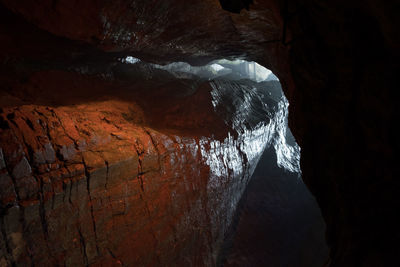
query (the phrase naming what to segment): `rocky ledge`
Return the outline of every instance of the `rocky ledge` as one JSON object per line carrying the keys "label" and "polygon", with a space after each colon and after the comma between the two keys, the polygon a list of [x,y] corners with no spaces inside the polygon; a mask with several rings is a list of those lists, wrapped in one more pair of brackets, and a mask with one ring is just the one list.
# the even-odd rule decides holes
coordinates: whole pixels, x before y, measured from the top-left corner
{"label": "rocky ledge", "polygon": [[[265,147],[282,143],[280,132],[287,128],[287,103],[277,81],[262,82],[221,80],[179,79],[169,72],[141,63],[134,65],[121,63],[110,79],[75,72],[57,71],[44,71],[32,72],[23,84],[10,84],[12,90],[3,93],[2,99],[10,99],[1,110],[0,154],[1,240],[0,266],[58,265],[125,266],[211,266],[215,264],[219,249],[234,214],[238,202]],[[39,98],[28,96],[39,89]],[[109,91],[113,93],[112,97],[104,97],[103,93]],[[95,97],[99,91],[103,91],[101,100]],[[64,89],[53,92],[54,85]],[[135,76],[135,83],[130,79],[131,75]],[[296,159],[291,164],[298,167]]]}

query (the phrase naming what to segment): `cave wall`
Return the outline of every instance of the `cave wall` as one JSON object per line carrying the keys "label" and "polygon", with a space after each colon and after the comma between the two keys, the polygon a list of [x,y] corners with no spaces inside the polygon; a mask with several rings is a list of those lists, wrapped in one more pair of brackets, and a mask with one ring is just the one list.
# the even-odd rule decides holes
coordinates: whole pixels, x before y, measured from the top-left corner
{"label": "cave wall", "polygon": [[276,153],[274,147],[266,148],[240,201],[232,225],[232,231],[228,233],[218,259],[220,266],[232,267],[275,266],[318,267],[326,265],[329,255],[329,251],[325,239],[325,226],[317,203],[305,185],[300,181],[299,173],[291,172],[278,166]]}
{"label": "cave wall", "polygon": [[393,213],[399,205],[397,194],[400,185],[393,165],[398,143],[395,139],[394,121],[395,111],[394,95],[396,88],[395,70],[398,69],[398,37],[393,28],[398,22],[394,14],[395,3],[372,1],[365,3],[357,1],[348,2],[340,1],[321,3],[303,1],[289,7],[292,21],[286,22],[292,33],[288,59],[293,84],[286,87],[291,105],[290,124],[302,150],[301,164],[304,180],[316,197],[326,221],[328,243],[331,247],[331,266],[396,266],[395,252],[398,248],[397,241],[399,237],[398,220],[393,217]]}
{"label": "cave wall", "polygon": [[[21,88],[13,87],[14,91],[29,92],[28,87],[43,89],[39,103],[32,99],[31,103],[3,105],[1,111],[0,157],[1,241],[1,266],[169,266],[213,266],[225,233],[229,226],[239,200],[271,133],[262,129],[250,129],[244,134],[234,133],[215,113],[211,98],[212,87],[207,82],[199,85],[194,91],[187,80],[181,83],[170,77],[160,77],[161,85],[154,79],[141,81],[141,85],[106,81],[78,73],[58,72],[34,72]],[[113,97],[92,100],[85,94],[80,97],[79,92],[84,88],[92,94],[98,93],[102,86],[109,89]],[[55,86],[63,84],[63,89],[47,97]],[[58,99],[57,105],[51,104],[54,98]],[[211,135],[215,130],[219,135]]]}
{"label": "cave wall", "polygon": [[[65,58],[74,60],[106,58],[119,53],[133,55],[162,63],[179,60],[198,63],[221,57],[246,57],[272,69],[279,77],[290,103],[290,126],[302,150],[301,162],[304,181],[316,197],[326,221],[328,242],[331,248],[331,266],[391,266],[398,250],[399,231],[396,229],[399,221],[393,217],[398,206],[399,183],[395,171],[395,152],[399,146],[394,129],[395,115],[396,70],[399,69],[398,35],[398,16],[399,4],[395,1],[329,1],[321,2],[301,0],[285,1],[276,0],[264,1],[255,1],[239,14],[224,12],[218,1],[181,1],[175,0],[154,2],[144,1],[117,1],[110,4],[105,1],[47,1],[39,5],[29,0],[19,2],[2,0],[2,5],[15,14],[47,40],[51,38],[51,49],[65,54]],[[37,49],[37,55],[24,54],[28,46],[20,43],[18,49],[13,45],[21,38],[19,34],[2,29],[3,47],[1,54],[4,64],[18,65],[21,59],[44,56],[57,59],[57,55],[46,49]],[[248,6],[249,1],[224,1],[224,8],[234,7],[231,11]],[[32,41],[33,47],[41,47],[39,39],[28,35],[23,37]],[[68,42],[78,42],[77,51],[66,52],[62,47],[77,47]],[[12,25],[17,28],[21,26],[20,22]]]}
{"label": "cave wall", "polygon": [[[22,61],[2,73],[0,149],[0,173],[1,225],[0,262],[2,266],[50,265],[107,266],[214,266],[225,234],[230,225],[238,202],[265,146],[272,143],[279,130],[286,128],[287,100],[283,97],[278,81],[254,82],[247,80],[242,84],[237,81],[213,81],[194,79],[178,79],[173,74],[144,62],[129,64],[118,61],[110,65],[107,60],[99,67],[89,61],[80,61],[73,66],[36,59],[26,62]],[[298,168],[297,159],[293,164]],[[278,113],[280,107],[286,108]]]}

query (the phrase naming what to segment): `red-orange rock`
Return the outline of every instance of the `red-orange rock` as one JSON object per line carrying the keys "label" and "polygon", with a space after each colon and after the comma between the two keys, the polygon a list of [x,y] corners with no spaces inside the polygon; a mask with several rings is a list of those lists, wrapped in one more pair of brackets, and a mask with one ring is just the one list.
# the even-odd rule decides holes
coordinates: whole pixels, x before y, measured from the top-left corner
{"label": "red-orange rock", "polygon": [[[254,1],[249,10],[233,15],[223,11],[217,1],[112,1],[45,1],[39,5],[36,1],[3,1],[1,5],[1,107],[14,107],[35,104],[42,115],[35,113],[41,126],[37,128],[36,121],[29,119],[34,127],[34,132],[21,119],[32,115],[6,112],[1,114],[2,138],[1,143],[9,173],[25,157],[33,168],[30,151],[22,142],[26,136],[33,151],[45,151],[44,144],[50,142],[56,154],[73,143],[76,151],[92,151],[94,143],[107,147],[108,137],[117,142],[116,148],[124,155],[136,150],[136,137],[146,148],[149,135],[142,129],[131,129],[125,126],[125,119],[141,125],[145,117],[131,115],[139,112],[140,108],[110,116],[124,125],[121,129],[100,120],[93,107],[82,116],[83,107],[69,117],[74,122],[67,128],[73,140],[67,136],[52,111],[67,125],[69,118],[62,113],[72,111],[63,107],[47,109],[43,106],[79,105],[115,95],[113,100],[121,101],[121,93],[102,80],[79,77],[62,71],[69,68],[82,73],[87,62],[100,68],[101,77],[109,77],[107,66],[117,58],[132,54],[150,61],[164,62],[181,60],[198,63],[219,57],[242,56],[270,67],[279,77],[290,103],[290,125],[302,149],[302,164],[303,178],[319,202],[327,224],[327,234],[331,252],[331,266],[370,266],[389,265],[397,260],[398,228],[399,221],[393,218],[399,205],[398,194],[399,182],[395,160],[399,145],[395,129],[396,115],[397,70],[399,69],[398,10],[396,1],[354,1],[334,0],[321,2],[300,0],[286,1],[277,0]],[[94,258],[98,250],[93,245],[95,238],[89,228],[75,228],[59,233],[72,235],[80,242],[67,241],[64,247],[76,254],[66,257],[61,252],[53,253],[55,261],[68,258],[70,264],[82,264],[73,259]],[[16,240],[16,244],[7,248],[1,243],[9,256],[13,249],[23,264],[30,265],[30,257],[47,258],[34,248],[20,249],[34,242],[17,234],[1,240]],[[4,224],[13,227],[5,233],[23,233],[23,226],[18,218],[38,208],[34,206],[25,205],[23,212],[17,207],[11,208]],[[80,176],[64,177],[66,192],[87,192],[87,181]],[[25,197],[32,198],[39,190],[32,177],[27,176],[13,182],[14,186],[27,185],[21,193]],[[183,126],[179,120],[175,121],[177,109],[170,108],[173,120],[157,126]],[[249,1],[222,1],[233,10],[242,7]],[[174,167],[176,155],[167,152],[159,158]],[[110,262],[121,260],[112,247],[108,253]],[[64,211],[63,216],[73,221],[77,220],[78,214]],[[123,94],[123,100],[134,99],[139,102],[139,97],[133,94]],[[78,152],[70,164],[83,164]],[[174,143],[169,135],[159,129],[165,136],[155,137]],[[143,181],[133,179],[139,188],[146,183],[147,176]],[[87,249],[82,251],[71,249],[87,243]],[[10,188],[4,201],[9,203],[12,193]],[[156,243],[146,228],[150,245]],[[91,219],[91,212],[82,212],[82,217]],[[71,84],[69,80],[78,80],[79,88]],[[110,162],[117,159],[118,155],[108,155]],[[139,251],[146,250],[137,244],[131,245]],[[100,165],[101,159],[94,159],[91,163]],[[91,120],[106,128],[100,130]],[[119,112],[115,105],[108,112]],[[37,243],[42,245],[46,242],[38,238]],[[146,263],[153,264],[153,260],[145,258]],[[72,124],[78,124],[79,131],[73,128]],[[110,165],[110,172],[118,172]],[[19,132],[11,133],[10,127]],[[124,220],[117,216],[118,223]],[[206,256],[209,251],[202,250]]]}

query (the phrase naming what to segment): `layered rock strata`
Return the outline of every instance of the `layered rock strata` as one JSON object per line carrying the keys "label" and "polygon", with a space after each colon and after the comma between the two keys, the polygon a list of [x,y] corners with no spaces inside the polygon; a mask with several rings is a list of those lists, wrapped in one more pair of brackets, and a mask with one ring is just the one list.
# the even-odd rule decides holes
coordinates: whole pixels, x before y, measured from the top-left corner
{"label": "layered rock strata", "polygon": [[[56,67],[62,62],[75,63],[86,60],[103,67],[101,63],[117,57],[133,55],[155,62],[187,61],[199,64],[209,60],[224,57],[244,57],[268,67],[278,75],[290,103],[290,126],[302,150],[302,168],[303,178],[319,203],[326,221],[328,242],[331,248],[331,266],[369,266],[390,265],[397,261],[399,220],[392,219],[399,205],[398,194],[399,183],[395,159],[399,146],[395,124],[396,114],[397,71],[399,67],[398,1],[356,1],[332,0],[321,2],[302,0],[274,0],[256,1],[234,0],[181,1],[177,0],[154,1],[63,1],[45,1],[40,4],[32,0],[19,1],[3,0],[1,7],[1,45],[2,73],[9,73],[10,69],[21,71],[36,58],[46,59],[46,64]],[[241,12],[235,15],[221,9],[233,12]],[[24,74],[16,79],[26,79]]]}
{"label": "layered rock strata", "polygon": [[[210,82],[199,80],[178,80],[166,71],[155,69],[143,63],[132,65],[121,63],[112,76],[120,78],[98,80],[97,76],[63,72],[33,72],[23,85],[14,85],[12,96],[2,96],[20,100],[18,106],[12,102],[1,109],[0,161],[1,173],[1,264],[5,266],[48,265],[85,266],[167,266],[174,265],[197,266],[213,266],[220,247],[242,193],[265,147],[274,143],[286,121],[287,111],[279,112],[287,101],[282,94],[277,81],[259,83],[222,80]],[[114,97],[87,100],[86,94],[80,95],[82,88],[95,94],[102,90],[111,90]],[[39,99],[18,97],[30,93],[30,88],[40,88],[43,94]],[[64,91],[52,92],[52,86],[62,84]],[[135,77],[136,84],[132,84],[131,74]]]}

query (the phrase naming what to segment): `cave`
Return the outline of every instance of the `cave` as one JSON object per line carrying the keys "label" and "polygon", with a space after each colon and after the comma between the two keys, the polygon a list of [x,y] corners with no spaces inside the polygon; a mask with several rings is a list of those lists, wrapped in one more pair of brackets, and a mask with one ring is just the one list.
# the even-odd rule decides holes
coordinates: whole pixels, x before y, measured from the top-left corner
{"label": "cave", "polygon": [[400,189],[395,154],[399,147],[395,129],[396,82],[399,66],[398,1],[219,0],[164,1],[124,0],[84,0],[22,1],[0,0],[0,266],[344,266],[397,266],[400,239],[398,214]]}

